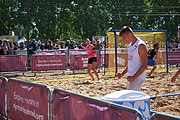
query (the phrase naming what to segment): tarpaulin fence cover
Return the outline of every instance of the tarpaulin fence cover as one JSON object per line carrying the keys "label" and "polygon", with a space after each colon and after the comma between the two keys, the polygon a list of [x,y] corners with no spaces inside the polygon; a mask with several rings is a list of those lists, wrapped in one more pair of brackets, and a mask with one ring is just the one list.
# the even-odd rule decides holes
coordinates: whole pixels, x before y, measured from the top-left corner
{"label": "tarpaulin fence cover", "polygon": [[163,113],[154,111],[152,111],[150,112],[152,113],[151,120],[180,120],[180,116],[176,116]]}
{"label": "tarpaulin fence cover", "polygon": [[66,56],[64,55],[33,55],[32,58],[31,71],[41,71],[56,70],[66,70]]}
{"label": "tarpaulin fence cover", "polygon": [[[88,56],[85,50],[71,50],[69,51],[70,57],[70,64],[71,70],[82,70],[87,69],[88,61]],[[102,56],[101,54],[97,54],[96,59],[97,57],[97,68],[101,68],[102,66]]]}
{"label": "tarpaulin fence cover", "polygon": [[22,71],[26,71],[26,55],[9,55],[4,56],[0,56],[0,67],[1,65],[0,69],[0,72],[7,72]]}
{"label": "tarpaulin fence cover", "polygon": [[[14,120],[71,120],[136,120],[137,117],[139,117],[139,120],[142,120],[142,116],[140,112],[132,108],[127,107],[112,103],[110,103],[78,94],[72,92],[59,89],[55,88],[52,97],[48,86],[36,84],[19,80],[13,79],[8,80],[4,77],[0,77],[0,116]],[[151,115],[151,120],[180,120],[179,116],[175,116],[159,112],[151,111],[152,117]],[[8,99],[6,103],[6,95]],[[8,89],[5,88],[8,86]],[[51,101],[52,98],[52,103]]]}
{"label": "tarpaulin fence cover", "polygon": [[[30,62],[31,67],[31,71],[35,72],[36,71],[46,71],[61,70],[65,70],[69,68],[68,64],[69,65],[71,70],[82,70],[87,69],[87,64],[88,60],[86,51],[82,50],[53,50],[51,51],[36,51],[36,54],[31,55],[31,64]],[[19,71],[23,72],[27,71],[28,66],[27,66],[26,62],[27,60],[27,56],[25,55],[3,55],[1,56],[0,57],[0,72],[14,72]],[[104,50],[104,49],[100,51],[100,54],[97,54],[97,68],[102,68],[103,66],[110,69],[111,71],[115,70],[115,53],[114,49],[108,49]],[[123,49],[118,49],[117,54],[117,62],[119,67],[125,67],[127,64],[127,50],[122,48]],[[180,63],[180,51],[169,51],[168,54],[168,63],[171,64],[176,64]],[[162,49],[162,51],[159,51],[157,59],[157,64],[164,64],[167,62],[165,61],[166,57],[165,53]]]}
{"label": "tarpaulin fence cover", "polygon": [[9,118],[13,120],[50,120],[49,101],[50,95],[49,97],[50,91],[48,87],[48,86],[30,83],[18,80],[13,79],[9,79],[8,82],[8,98],[9,114]]}
{"label": "tarpaulin fence cover", "polygon": [[143,119],[140,113],[134,109],[121,106],[120,106],[102,101],[88,97],[84,96],[74,93],[58,89],[54,89],[53,96],[52,111],[54,120],[136,120],[136,119],[138,116],[140,120]]}
{"label": "tarpaulin fence cover", "polygon": [[6,100],[7,96],[6,91],[7,83],[7,79],[3,77],[0,77],[0,112],[1,116],[6,117],[7,117],[7,111],[6,113],[7,109],[7,98]]}
{"label": "tarpaulin fence cover", "polygon": [[180,51],[169,51],[168,54],[168,63],[171,64],[180,64]]}

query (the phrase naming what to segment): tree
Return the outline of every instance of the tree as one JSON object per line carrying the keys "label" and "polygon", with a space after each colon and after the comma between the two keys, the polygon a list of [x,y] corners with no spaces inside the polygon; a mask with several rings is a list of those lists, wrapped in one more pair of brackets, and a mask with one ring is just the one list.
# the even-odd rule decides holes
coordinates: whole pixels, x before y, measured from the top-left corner
{"label": "tree", "polygon": [[179,23],[180,9],[179,5],[180,1],[174,0],[160,0],[156,1],[152,0],[139,0],[133,1],[121,0],[75,0],[77,1],[69,0],[38,0],[34,1],[26,0],[2,0],[0,3],[0,30],[1,34],[9,34],[13,31],[20,36],[24,36],[25,32],[28,28],[30,32],[30,37],[34,38],[47,39],[51,39],[58,38],[65,39],[74,38],[81,39],[85,37],[91,38],[91,36],[96,35],[105,35],[106,30],[111,27],[114,29],[119,29],[123,26],[126,25],[130,26],[134,29],[154,29],[169,30],[169,37],[173,39],[177,39],[177,27]]}

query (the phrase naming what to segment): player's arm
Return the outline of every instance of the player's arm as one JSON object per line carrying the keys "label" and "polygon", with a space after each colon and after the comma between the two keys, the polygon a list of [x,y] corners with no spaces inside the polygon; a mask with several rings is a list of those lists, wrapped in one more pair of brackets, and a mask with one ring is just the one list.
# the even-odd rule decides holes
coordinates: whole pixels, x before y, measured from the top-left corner
{"label": "player's arm", "polygon": [[133,75],[135,76],[128,76],[127,80],[130,82],[134,81],[134,80],[142,74],[147,67],[147,60],[148,62],[147,57],[148,59],[147,55],[148,55],[146,47],[144,44],[141,44],[138,48],[138,52],[140,57],[141,63],[142,64],[138,71]]}
{"label": "player's arm", "polygon": [[147,60],[148,62],[147,57],[148,59],[147,54],[147,49],[145,45],[143,44],[141,44],[138,48],[138,52],[140,57],[141,63],[142,64],[140,68],[134,76],[136,78],[140,76],[144,71],[147,67]]}
{"label": "player's arm", "polygon": [[85,50],[86,50],[86,46],[85,48],[81,43],[80,46],[80,47]]}
{"label": "player's arm", "polygon": [[127,67],[123,70],[122,74],[123,76],[127,73],[128,67]]}
{"label": "player's arm", "polygon": [[116,74],[116,75],[119,79],[125,75],[127,73],[128,67],[127,67],[123,70],[124,71]]}

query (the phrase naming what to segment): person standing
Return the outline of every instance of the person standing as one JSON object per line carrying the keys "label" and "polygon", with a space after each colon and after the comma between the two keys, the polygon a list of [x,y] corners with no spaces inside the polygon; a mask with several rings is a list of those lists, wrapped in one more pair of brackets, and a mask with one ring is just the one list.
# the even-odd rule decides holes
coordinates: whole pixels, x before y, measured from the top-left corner
{"label": "person standing", "polygon": [[128,74],[127,81],[128,81],[127,85],[127,89],[130,90],[142,91],[141,90],[141,86],[146,79],[146,75],[147,61],[147,48],[145,42],[135,36],[132,30],[129,26],[124,26],[121,30],[120,34],[119,34],[123,41],[124,41],[129,44],[128,47],[128,63],[127,67],[122,71],[124,72],[117,73],[117,77],[119,78],[123,77],[127,72]]}
{"label": "person standing", "polygon": [[153,45],[153,49],[150,49],[148,52],[148,64],[149,66],[153,66],[153,67],[150,72],[148,76],[150,78],[154,78],[154,76],[152,76],[152,74],[155,70],[157,68],[156,63],[154,59],[154,58],[157,54],[158,53],[159,45],[160,44],[156,43]]}
{"label": "person standing", "polygon": [[1,48],[4,50],[4,54],[7,55],[8,55],[9,48],[8,47],[8,41],[4,40],[6,41],[3,41],[3,44]]}
{"label": "person standing", "polygon": [[86,47],[84,47],[81,43],[81,47],[85,50],[86,50],[86,51],[88,55],[88,67],[87,65],[88,70],[89,71],[87,71],[92,80],[95,80],[92,74],[91,70],[93,70],[93,71],[95,74],[98,80],[99,80],[99,76],[97,70],[96,69],[97,63],[96,52],[95,48],[93,44],[90,44],[90,41],[87,37],[85,40]]}

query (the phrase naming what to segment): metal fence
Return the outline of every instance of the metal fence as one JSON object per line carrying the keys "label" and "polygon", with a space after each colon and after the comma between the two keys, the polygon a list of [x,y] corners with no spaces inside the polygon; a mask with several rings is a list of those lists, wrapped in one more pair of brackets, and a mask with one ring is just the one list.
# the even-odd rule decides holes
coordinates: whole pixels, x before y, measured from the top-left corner
{"label": "metal fence", "polygon": [[81,95],[68,91],[57,89],[55,88],[52,95],[48,86],[33,83],[15,79],[11,78],[7,80],[6,78],[0,77],[1,94],[0,95],[0,107],[0,114],[2,119],[25,120],[25,119],[30,120],[67,120],[95,120],[93,119],[102,120],[121,120],[119,119],[128,120],[137,120],[135,119],[144,120],[140,112],[133,108],[122,106],[116,104],[110,103],[93,98],[88,97],[83,95]]}
{"label": "metal fence", "polygon": [[[64,50],[59,50],[39,51],[35,51],[35,54],[31,55],[30,56],[30,60],[27,60],[27,55],[26,51],[16,51],[16,55],[1,55],[0,58],[0,63],[1,67],[0,68],[0,72],[18,72],[16,71],[24,72],[29,71],[29,70],[33,72],[48,71],[54,71],[61,70],[59,71],[66,70],[73,70],[71,71],[78,70],[83,70],[87,69],[87,61],[88,61],[86,52],[83,50],[67,50],[69,51],[62,49]],[[110,69],[112,66],[115,70],[114,52],[115,51],[110,49],[106,49],[106,52],[105,50],[101,50],[97,56],[97,68],[102,69],[102,68],[106,68]],[[127,54],[125,49],[118,49],[117,56],[117,63],[119,67],[123,67],[127,65]],[[180,58],[180,51],[170,51],[168,57],[168,63],[171,64],[179,64]],[[157,63],[160,64],[165,64],[165,54],[164,52],[160,52],[160,57],[158,57],[158,59]]]}
{"label": "metal fence", "polygon": [[[35,119],[42,120],[75,120],[73,119],[80,120],[95,120],[93,119],[102,120],[143,120],[142,114],[136,109],[104,101],[86,96],[78,94],[73,92],[55,88],[53,91],[50,91],[49,86],[28,82],[11,78],[9,79],[0,76],[0,119],[4,120],[7,119],[22,120],[26,119],[37,120]],[[180,117],[159,112],[151,111],[151,120],[180,120]],[[151,96],[152,100],[160,96]],[[167,96],[175,96],[173,95],[159,95],[164,97]]]}

